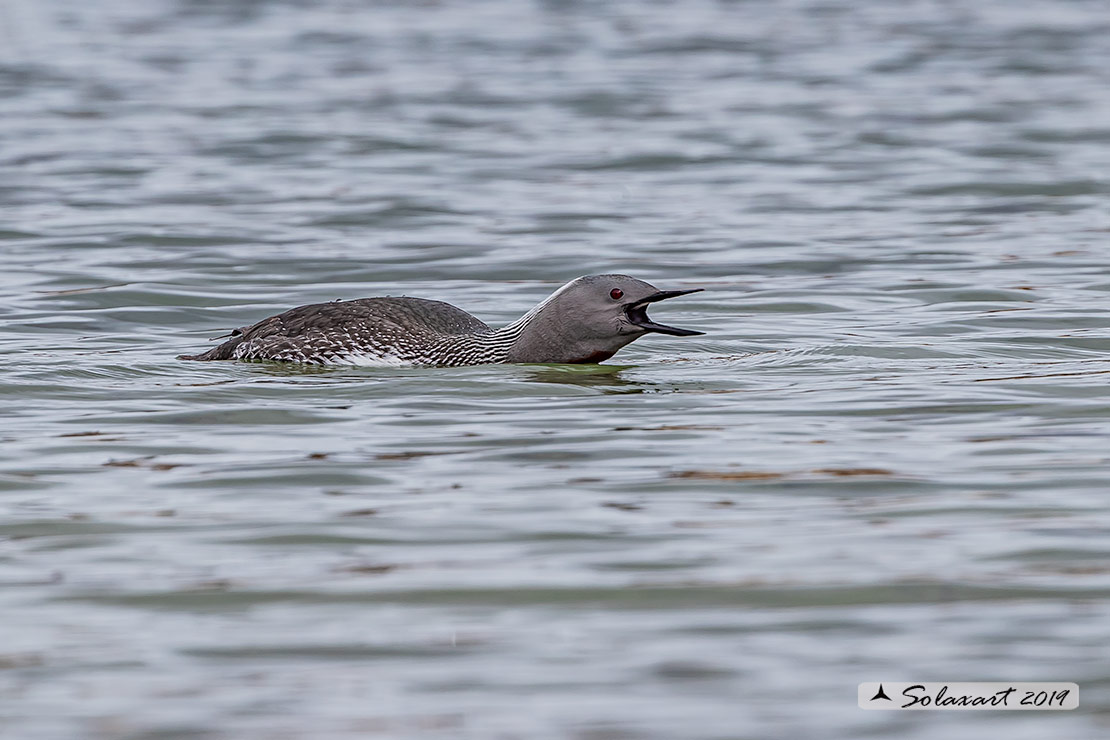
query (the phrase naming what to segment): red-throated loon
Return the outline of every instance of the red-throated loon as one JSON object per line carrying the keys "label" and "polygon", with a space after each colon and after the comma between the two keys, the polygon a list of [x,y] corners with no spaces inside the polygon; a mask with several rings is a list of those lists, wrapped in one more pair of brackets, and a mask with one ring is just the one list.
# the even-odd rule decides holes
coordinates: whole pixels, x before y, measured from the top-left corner
{"label": "red-throated loon", "polygon": [[233,331],[229,340],[204,353],[178,357],[187,360],[268,360],[328,365],[421,366],[461,366],[494,363],[595,363],[609,359],[621,348],[650,331],[677,336],[699,335],[703,332],[666,326],[652,321],[645,312],[651,303],[702,289],[660,291],[655,286],[625,275],[606,274],[580,277],[568,283],[516,321],[496,331],[467,312],[441,301],[404,297],[369,298],[301,306]]}

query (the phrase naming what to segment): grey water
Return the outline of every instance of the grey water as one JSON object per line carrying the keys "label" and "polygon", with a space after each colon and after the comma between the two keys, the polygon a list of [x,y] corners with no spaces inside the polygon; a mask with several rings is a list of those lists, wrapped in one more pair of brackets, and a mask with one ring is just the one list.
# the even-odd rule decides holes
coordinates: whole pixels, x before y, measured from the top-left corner
{"label": "grey water", "polygon": [[[0,737],[37,740],[458,738],[601,739],[1106,737],[1110,728],[1110,13],[1102,1],[783,0],[779,2],[470,2],[5,0],[0,18]],[[511,321],[573,276],[625,272],[665,288],[707,290],[653,307],[656,320],[706,331],[700,338],[645,337],[602,366],[495,366],[442,370],[178,362],[227,330],[303,303],[401,293],[450,301],[496,326]],[[1068,712],[866,712],[856,707],[856,684],[877,681],[1076,681],[1081,708]]]}

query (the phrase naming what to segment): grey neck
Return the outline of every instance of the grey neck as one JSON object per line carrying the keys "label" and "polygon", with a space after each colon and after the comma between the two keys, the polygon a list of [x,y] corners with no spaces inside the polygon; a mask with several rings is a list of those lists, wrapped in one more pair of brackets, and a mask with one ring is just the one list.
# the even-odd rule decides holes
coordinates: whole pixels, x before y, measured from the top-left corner
{"label": "grey neck", "polygon": [[599,362],[609,359],[618,350],[635,339],[638,335],[634,333],[621,334],[613,327],[598,328],[579,321],[563,312],[568,308],[557,299],[557,293],[516,322],[498,331],[514,338],[505,361],[512,363],[574,363]]}
{"label": "grey neck", "polygon": [[569,363],[598,362],[608,359],[619,349],[636,338],[637,334],[611,335],[604,338],[582,336],[581,327],[576,327],[562,315],[557,292],[516,321],[502,328],[488,332],[452,336],[435,349],[433,360],[435,364],[454,366],[494,363]]}
{"label": "grey neck", "polygon": [[566,340],[550,330],[556,322],[540,320],[541,310],[545,304],[540,304],[519,319],[502,328],[487,332],[449,336],[432,349],[429,359],[434,365],[457,366],[498,363],[527,362],[558,362],[560,359],[546,359],[553,354],[550,349],[560,347]]}

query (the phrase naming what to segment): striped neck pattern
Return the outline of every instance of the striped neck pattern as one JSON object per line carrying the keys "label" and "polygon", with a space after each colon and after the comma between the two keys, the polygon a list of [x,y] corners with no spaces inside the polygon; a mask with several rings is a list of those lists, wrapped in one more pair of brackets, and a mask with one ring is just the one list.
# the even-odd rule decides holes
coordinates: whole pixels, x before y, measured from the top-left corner
{"label": "striped neck pattern", "polygon": [[454,367],[485,364],[506,363],[514,345],[537,315],[544,304],[541,304],[516,321],[502,328],[488,332],[447,336],[430,348],[426,356],[418,359],[418,364],[425,364],[443,367]]}

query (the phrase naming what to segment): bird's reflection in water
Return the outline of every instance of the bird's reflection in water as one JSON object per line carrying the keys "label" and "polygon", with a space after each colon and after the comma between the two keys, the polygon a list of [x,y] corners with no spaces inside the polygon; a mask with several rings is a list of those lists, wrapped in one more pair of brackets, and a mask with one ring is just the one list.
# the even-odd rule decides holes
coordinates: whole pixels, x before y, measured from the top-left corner
{"label": "bird's reflection in water", "polygon": [[284,362],[264,360],[240,360],[235,364],[244,364],[250,366],[250,372],[275,377],[287,377],[317,375],[328,375],[352,370],[351,366],[324,365],[290,362]]}
{"label": "bird's reflection in water", "polygon": [[409,378],[447,373],[471,379],[494,372],[494,378],[504,378],[503,371],[508,370],[512,378],[528,382],[566,384],[596,389],[605,393],[642,393],[650,391],[654,384],[630,380],[621,375],[636,366],[588,364],[544,364],[488,365],[459,368],[426,368],[413,367],[391,368],[366,368],[347,366],[334,366],[266,361],[249,361],[251,373],[276,378],[292,378],[308,376],[336,376],[337,380],[351,376],[352,370],[362,377],[369,375]]}
{"label": "bird's reflection in water", "polygon": [[521,379],[531,382],[566,384],[597,389],[605,393],[619,394],[624,393],[647,393],[652,384],[630,380],[622,376],[623,372],[635,366],[588,364],[552,364],[540,365],[517,365],[521,372]]}

